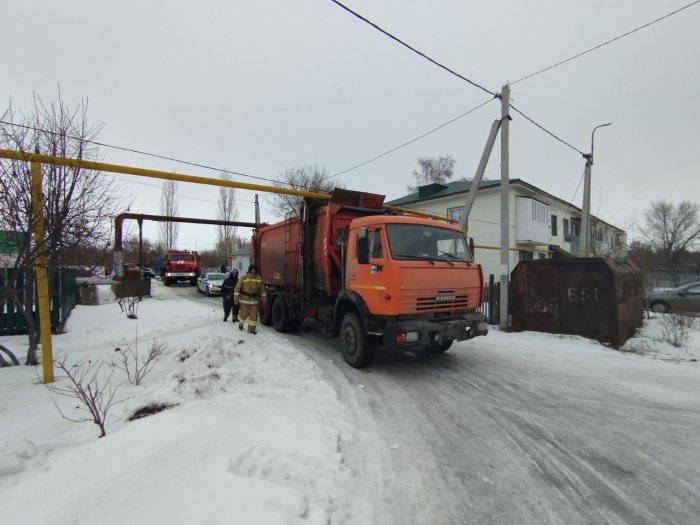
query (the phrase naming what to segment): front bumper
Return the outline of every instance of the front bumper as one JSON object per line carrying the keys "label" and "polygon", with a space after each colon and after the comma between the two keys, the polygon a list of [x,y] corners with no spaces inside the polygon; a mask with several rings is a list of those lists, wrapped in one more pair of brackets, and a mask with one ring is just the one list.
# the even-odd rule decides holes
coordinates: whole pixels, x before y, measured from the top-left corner
{"label": "front bumper", "polygon": [[447,318],[429,319],[395,320],[388,321],[384,328],[383,339],[383,346],[408,350],[420,349],[445,343],[456,340],[461,341],[488,334],[488,326],[484,315],[477,312]]}
{"label": "front bumper", "polygon": [[195,272],[166,272],[164,276],[168,278],[181,279],[190,279],[195,277],[196,276]]}

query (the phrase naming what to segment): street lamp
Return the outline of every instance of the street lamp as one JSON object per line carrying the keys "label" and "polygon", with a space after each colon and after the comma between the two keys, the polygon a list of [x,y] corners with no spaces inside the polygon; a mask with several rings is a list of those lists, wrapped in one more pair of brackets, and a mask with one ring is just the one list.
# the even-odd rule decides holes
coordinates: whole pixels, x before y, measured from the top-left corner
{"label": "street lamp", "polygon": [[593,163],[594,139],[595,131],[602,127],[610,126],[613,123],[605,123],[594,128],[591,135],[591,153],[582,155],[586,161],[584,175],[584,190],[582,210],[581,229],[580,256],[585,257],[589,256],[590,252],[591,233],[590,224],[590,199],[591,177],[591,167]]}

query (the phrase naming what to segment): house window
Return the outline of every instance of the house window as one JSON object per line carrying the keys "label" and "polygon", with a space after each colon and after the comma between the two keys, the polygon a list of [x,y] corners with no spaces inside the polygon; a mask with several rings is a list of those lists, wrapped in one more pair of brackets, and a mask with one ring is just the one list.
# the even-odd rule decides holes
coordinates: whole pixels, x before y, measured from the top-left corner
{"label": "house window", "polygon": [[531,203],[531,218],[532,222],[537,223],[544,224],[548,223],[546,217],[548,209],[547,205],[538,201],[532,200]]}
{"label": "house window", "polygon": [[569,236],[570,234],[569,220],[567,219],[563,219],[563,230],[564,236],[565,238]]}
{"label": "house window", "polygon": [[579,219],[572,219],[571,224],[571,232],[572,236],[576,237],[580,237],[580,232],[581,220]]}
{"label": "house window", "polygon": [[524,261],[533,260],[533,253],[528,251],[519,251],[519,261]]}
{"label": "house window", "polygon": [[546,258],[546,255],[543,253],[538,253],[538,258],[541,260]]}
{"label": "house window", "polygon": [[463,207],[458,207],[454,208],[451,208],[447,209],[447,218],[451,220],[459,221],[461,219],[461,215],[463,210]]}
{"label": "house window", "polygon": [[555,215],[551,215],[551,235],[555,237],[558,235],[557,222],[557,216]]}

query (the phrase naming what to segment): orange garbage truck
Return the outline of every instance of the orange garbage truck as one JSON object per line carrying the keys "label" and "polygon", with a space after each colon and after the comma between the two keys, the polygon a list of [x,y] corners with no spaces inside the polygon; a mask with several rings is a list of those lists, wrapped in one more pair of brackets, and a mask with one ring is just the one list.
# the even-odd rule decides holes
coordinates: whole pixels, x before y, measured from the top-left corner
{"label": "orange garbage truck", "polygon": [[488,334],[485,316],[477,310],[482,305],[483,279],[481,268],[473,259],[473,243],[469,243],[458,226],[430,218],[397,214],[382,207],[384,196],[339,189],[335,189],[329,201],[305,200],[300,216],[258,228],[253,236],[251,257],[256,263],[267,290],[268,308],[262,313],[261,322],[283,332],[299,328],[305,319],[319,320],[331,334],[338,337],[345,361],[353,367],[363,368],[372,362],[375,347],[445,352],[454,342]]}

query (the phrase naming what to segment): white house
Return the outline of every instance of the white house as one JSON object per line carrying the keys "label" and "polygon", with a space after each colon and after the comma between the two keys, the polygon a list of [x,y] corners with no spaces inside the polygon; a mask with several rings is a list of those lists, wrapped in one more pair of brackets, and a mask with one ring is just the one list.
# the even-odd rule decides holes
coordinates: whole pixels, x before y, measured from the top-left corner
{"label": "white house", "polygon": [[250,262],[250,244],[244,244],[242,247],[234,251],[229,257],[229,269],[237,269],[241,275],[246,273],[248,269]]}
{"label": "white house", "polygon": [[[513,270],[518,261],[556,256],[578,255],[580,243],[581,209],[520,179],[511,179],[509,185],[509,238],[509,272]],[[489,274],[500,276],[500,180],[481,181],[468,222],[468,235],[474,239],[476,260],[482,265],[486,280]],[[468,193],[471,189],[471,181],[460,180],[443,184],[432,184],[419,187],[418,192],[390,201],[385,204],[423,211],[459,221]],[[622,257],[626,254],[626,232],[591,215],[591,249],[594,254]]]}

